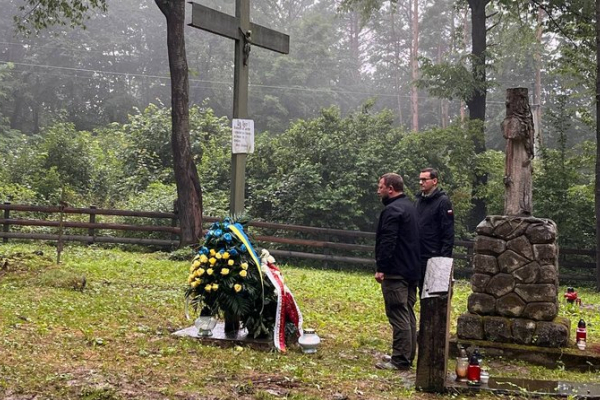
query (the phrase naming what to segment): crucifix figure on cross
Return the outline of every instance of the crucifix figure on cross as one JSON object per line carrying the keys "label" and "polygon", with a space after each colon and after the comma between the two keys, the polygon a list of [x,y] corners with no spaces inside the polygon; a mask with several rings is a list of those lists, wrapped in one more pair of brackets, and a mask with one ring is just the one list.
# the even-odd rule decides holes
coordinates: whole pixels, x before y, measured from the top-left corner
{"label": "crucifix figure on cross", "polygon": [[[192,2],[192,20],[190,26],[235,40],[234,82],[233,99],[233,119],[246,119],[248,115],[248,65],[250,52],[253,45],[284,54],[289,54],[289,36],[271,29],[252,23],[249,16],[250,9],[249,0],[236,0],[235,17]],[[230,214],[240,216],[244,210],[245,173],[246,154],[232,154],[231,181]]]}
{"label": "crucifix figure on cross", "polygon": [[[244,39],[243,56],[244,55],[243,61],[243,65],[247,67],[251,48],[252,41],[251,34],[251,30],[248,30],[245,34],[242,30],[242,34]],[[241,32],[241,27],[240,30]]]}

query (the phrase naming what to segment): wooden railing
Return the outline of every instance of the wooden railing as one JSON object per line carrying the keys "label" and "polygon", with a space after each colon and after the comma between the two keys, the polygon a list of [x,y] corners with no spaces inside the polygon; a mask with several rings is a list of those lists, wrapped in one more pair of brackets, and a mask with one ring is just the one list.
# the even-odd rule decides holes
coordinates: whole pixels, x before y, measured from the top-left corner
{"label": "wooden railing", "polygon": [[[0,205],[4,215],[0,222],[3,228],[0,236],[5,243],[10,239],[27,240],[64,241],[76,241],[90,244],[97,243],[116,243],[141,245],[172,249],[179,247],[179,238],[178,215],[174,212],[148,212],[110,209],[64,207],[60,206],[36,206],[5,203]],[[375,267],[373,257],[375,236],[374,232],[369,232],[313,227],[255,221],[250,221],[248,225],[248,231],[257,246],[269,249],[270,253],[282,260],[298,259],[311,260],[329,265],[345,267],[349,264],[371,268]],[[595,280],[595,250],[560,248],[560,283],[585,283],[592,284]],[[456,240],[453,256],[457,261],[455,265],[455,278],[469,278],[472,272],[471,261],[473,250],[473,241],[465,240]],[[123,218],[150,219],[152,224],[146,223],[138,224],[118,222]],[[127,237],[124,232],[143,232],[145,237]],[[218,218],[205,216],[203,220],[207,225],[219,219]],[[112,222],[97,222],[97,216],[101,216]],[[27,218],[15,218],[13,214],[25,214]],[[67,220],[69,216],[80,219],[79,221]],[[18,231],[11,231],[11,227],[21,227]],[[42,232],[38,228],[51,228]],[[149,238],[150,235],[161,236],[156,238]]]}
{"label": "wooden railing", "polygon": [[[175,213],[133,211],[108,209],[99,209],[93,206],[86,208],[75,208],[63,206],[48,206],[16,205],[8,203],[0,204],[0,210],[3,210],[3,217],[0,222],[3,227],[0,236],[5,244],[10,239],[61,241],[76,241],[88,243],[113,243],[134,244],[164,247],[176,247],[180,243],[177,239],[180,229],[177,225],[178,219]],[[131,217],[170,220],[170,226],[154,225],[141,225],[117,223],[100,223],[95,221],[98,215],[110,217]],[[165,232],[171,235],[171,239],[156,239],[100,235],[99,231],[107,230],[118,231],[147,232]],[[55,228],[52,233],[34,230],[22,231],[11,231],[10,226],[31,227],[44,227]],[[39,214],[47,215],[58,215],[58,220],[42,219],[35,219],[30,216],[35,216]],[[88,221],[68,221],[64,219],[69,215],[85,216]],[[10,212],[28,213],[29,218],[14,218]],[[68,233],[73,230],[77,230],[77,233]]]}

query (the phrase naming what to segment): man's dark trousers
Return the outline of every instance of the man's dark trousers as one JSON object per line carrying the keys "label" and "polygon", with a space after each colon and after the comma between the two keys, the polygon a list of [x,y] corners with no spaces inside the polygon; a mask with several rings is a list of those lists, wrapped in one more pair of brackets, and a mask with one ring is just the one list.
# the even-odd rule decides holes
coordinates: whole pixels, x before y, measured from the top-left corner
{"label": "man's dark trousers", "polygon": [[386,314],[393,331],[392,359],[391,360],[392,364],[402,368],[411,367],[416,354],[417,339],[416,318],[414,311],[414,306],[416,302],[418,282],[411,282],[399,277],[396,279],[385,276],[381,286],[385,305]]}

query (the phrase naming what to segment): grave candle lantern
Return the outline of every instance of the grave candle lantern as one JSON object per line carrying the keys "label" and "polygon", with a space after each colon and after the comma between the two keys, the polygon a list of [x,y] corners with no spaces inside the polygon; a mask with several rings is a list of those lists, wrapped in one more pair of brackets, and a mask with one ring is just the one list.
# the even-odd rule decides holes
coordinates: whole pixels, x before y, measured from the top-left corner
{"label": "grave candle lantern", "polygon": [[469,365],[469,359],[465,349],[461,347],[459,351],[459,355],[456,359],[456,370],[455,368],[456,376],[456,380],[460,382],[467,382],[467,373]]}
{"label": "grave candle lantern", "polygon": [[474,353],[471,357],[468,368],[467,375],[468,383],[471,384],[478,384],[480,383],[480,379],[481,369],[479,362],[476,355]]}
{"label": "grave candle lantern", "polygon": [[587,332],[585,320],[581,319],[578,323],[578,325],[576,333],[576,339],[577,347],[581,350],[585,350],[586,346],[587,336]]}
{"label": "grave candle lantern", "polygon": [[567,287],[567,291],[564,295],[564,296],[567,301],[567,303],[572,304],[574,303],[579,305],[581,304],[581,300],[582,299],[578,298],[578,294],[576,290],[572,287]]}
{"label": "grave candle lantern", "polygon": [[321,338],[317,335],[315,330],[310,328],[306,328],[303,333],[298,340],[298,342],[304,354],[312,354],[317,352],[317,348],[321,342]]}

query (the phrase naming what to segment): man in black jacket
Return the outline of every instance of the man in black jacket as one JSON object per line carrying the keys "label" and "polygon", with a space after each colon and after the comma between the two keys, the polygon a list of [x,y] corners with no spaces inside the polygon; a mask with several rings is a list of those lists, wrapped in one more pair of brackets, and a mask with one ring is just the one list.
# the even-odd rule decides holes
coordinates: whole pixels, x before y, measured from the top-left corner
{"label": "man in black jacket", "polygon": [[451,201],[443,190],[438,187],[439,179],[438,171],[432,168],[426,168],[421,170],[419,178],[421,194],[417,195],[417,200],[416,205],[419,221],[421,260],[421,269],[422,275],[419,287],[422,288],[427,262],[431,257],[451,257],[454,244],[454,216]]}
{"label": "man in black jacket", "polygon": [[417,213],[413,204],[403,192],[404,187],[402,176],[392,173],[387,173],[380,178],[378,186],[378,194],[385,206],[380,215],[376,235],[376,267],[375,279],[381,284],[386,313],[393,332],[392,354],[390,360],[377,363],[375,367],[383,369],[408,370],[412,365],[416,351],[416,319],[413,308],[416,302],[417,287],[421,276],[420,265],[419,237]]}

